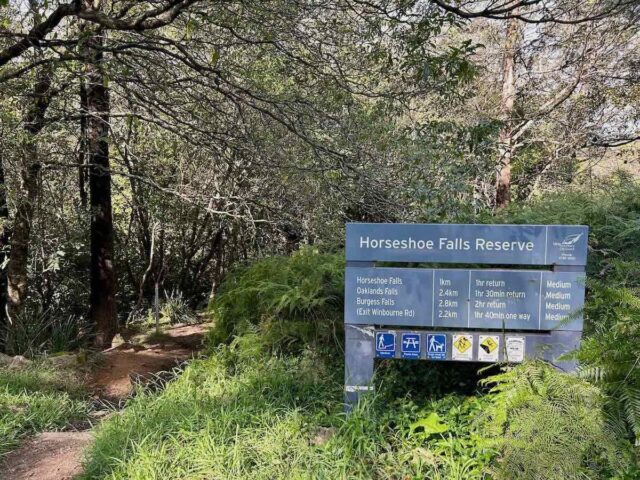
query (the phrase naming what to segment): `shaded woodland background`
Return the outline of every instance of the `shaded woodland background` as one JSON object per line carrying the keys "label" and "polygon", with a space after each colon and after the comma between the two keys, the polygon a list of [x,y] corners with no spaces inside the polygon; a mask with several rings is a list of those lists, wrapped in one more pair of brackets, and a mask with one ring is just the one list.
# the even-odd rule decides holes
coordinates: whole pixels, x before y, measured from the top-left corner
{"label": "shaded woodland background", "polygon": [[[29,469],[35,450],[59,467],[55,450],[40,442],[39,432],[87,429],[72,462],[86,479],[319,478],[490,480],[634,480],[640,478],[640,9],[639,0],[460,0],[0,0],[0,353],[0,457],[9,452]],[[343,408],[344,224],[351,221],[396,222],[583,224],[590,226],[583,342],[572,355],[579,370],[569,375],[547,363],[530,361],[515,365],[377,361],[374,392],[346,417]],[[182,347],[175,332],[199,332],[178,359],[199,356],[148,381],[133,382],[129,368]],[[123,374],[126,396],[109,400],[87,380],[116,370]],[[151,374],[168,368],[157,360]],[[112,367],[126,356],[126,368]]]}
{"label": "shaded woodland background", "polygon": [[471,222],[508,206],[575,185],[593,186],[619,168],[631,176],[638,175],[639,73],[639,5],[634,1],[578,2],[466,2],[378,0],[295,1],[275,0],[266,2],[175,0],[141,2],[95,0],[71,1],[4,1],[0,7],[0,126],[2,243],[4,338],[17,328],[50,331],[53,324],[65,324],[70,339],[87,335],[97,347],[109,346],[117,327],[147,315],[157,283],[162,296],[194,307],[206,306],[233,265],[274,254],[289,253],[306,244],[330,251],[341,248],[346,221],[405,222]]}

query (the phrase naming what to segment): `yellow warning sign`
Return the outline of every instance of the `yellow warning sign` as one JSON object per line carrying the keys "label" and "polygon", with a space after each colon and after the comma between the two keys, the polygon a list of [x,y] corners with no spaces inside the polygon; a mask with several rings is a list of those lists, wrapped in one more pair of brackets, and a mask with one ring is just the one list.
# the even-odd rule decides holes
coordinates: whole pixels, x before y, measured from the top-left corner
{"label": "yellow warning sign", "polygon": [[493,363],[498,362],[499,358],[500,344],[500,340],[499,336],[495,335],[479,335],[479,339],[478,358],[477,360],[483,362],[491,362]]}
{"label": "yellow warning sign", "polygon": [[472,345],[472,344],[469,338],[465,336],[459,336],[454,343],[455,348],[460,352],[463,353],[469,349]]}
{"label": "yellow warning sign", "polygon": [[498,344],[497,343],[493,338],[489,336],[484,339],[484,340],[480,345],[485,352],[487,353],[491,353],[498,348]]}
{"label": "yellow warning sign", "polygon": [[453,346],[451,354],[452,360],[467,361],[473,361],[473,336],[463,334],[453,335],[452,342]]}

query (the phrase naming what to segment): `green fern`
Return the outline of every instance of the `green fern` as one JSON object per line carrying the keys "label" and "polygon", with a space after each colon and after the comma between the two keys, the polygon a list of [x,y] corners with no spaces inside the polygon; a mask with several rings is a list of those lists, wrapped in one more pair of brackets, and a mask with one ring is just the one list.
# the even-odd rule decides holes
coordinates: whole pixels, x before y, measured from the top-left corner
{"label": "green fern", "polygon": [[247,325],[252,325],[258,328],[265,340],[276,350],[294,351],[299,350],[309,343],[329,344],[334,350],[339,343],[342,321],[344,278],[344,260],[342,255],[322,254],[310,248],[304,248],[289,257],[274,257],[261,260],[249,266],[238,269],[227,278],[211,307],[215,320],[215,325],[208,340],[214,345],[227,342],[233,337],[244,332]]}
{"label": "green fern", "polygon": [[631,465],[631,455],[620,455],[621,447],[612,430],[608,428],[604,410],[605,397],[597,387],[577,377],[558,372],[552,367],[540,361],[526,363],[486,379],[483,383],[490,388],[492,403],[480,419],[486,435],[488,444],[499,449],[501,456],[496,472],[496,478],[531,480],[537,479],[558,480],[610,478],[613,473],[626,471]]}

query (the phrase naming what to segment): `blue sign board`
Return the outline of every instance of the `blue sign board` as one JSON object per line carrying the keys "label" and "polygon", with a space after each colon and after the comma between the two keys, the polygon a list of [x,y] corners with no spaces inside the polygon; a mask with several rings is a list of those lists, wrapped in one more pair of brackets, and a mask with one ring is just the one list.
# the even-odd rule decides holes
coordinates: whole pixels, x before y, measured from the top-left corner
{"label": "blue sign board", "polygon": [[401,357],[408,359],[419,359],[421,352],[421,333],[401,333]]}
{"label": "blue sign board", "polygon": [[426,354],[428,359],[433,360],[446,360],[447,350],[447,338],[446,334],[428,334],[426,342]]}
{"label": "blue sign board", "polygon": [[393,326],[437,327],[510,330],[582,330],[582,317],[581,312],[584,302],[584,272],[561,272],[530,270],[440,269],[347,267],[345,278],[345,323]]}
{"label": "blue sign board", "polygon": [[587,226],[561,225],[471,225],[439,224],[379,224],[353,223],[347,224],[346,255],[348,261],[377,261],[410,262],[530,265],[586,265],[588,230]]}
{"label": "blue sign board", "polygon": [[[587,226],[561,225],[495,225],[377,224],[355,223],[347,225],[345,287],[345,397],[347,409],[357,402],[363,392],[371,391],[375,357],[440,361],[521,362],[528,358],[543,358],[569,370],[575,368],[576,362],[563,356],[579,346],[582,333],[588,234]],[[450,264],[449,268],[403,268],[378,266],[375,262]],[[538,266],[538,269],[513,269],[516,265]]]}
{"label": "blue sign board", "polygon": [[395,357],[396,349],[396,336],[395,332],[376,332],[375,341],[376,356],[382,358],[391,358]]}

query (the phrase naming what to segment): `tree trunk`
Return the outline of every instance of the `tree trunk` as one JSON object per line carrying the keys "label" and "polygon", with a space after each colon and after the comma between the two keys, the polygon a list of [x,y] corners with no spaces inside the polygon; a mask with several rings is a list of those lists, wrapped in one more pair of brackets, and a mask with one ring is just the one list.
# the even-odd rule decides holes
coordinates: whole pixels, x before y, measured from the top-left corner
{"label": "tree trunk", "polygon": [[[3,329],[6,324],[7,290],[7,274],[5,264],[8,257],[8,248],[11,235],[11,229],[9,223],[9,212],[7,200],[7,195],[2,154],[0,150],[0,266],[0,329]],[[4,339],[0,337],[0,349],[4,348]]]}
{"label": "tree trunk", "polygon": [[45,125],[45,115],[51,100],[51,87],[53,76],[53,71],[51,67],[46,66],[37,71],[33,95],[33,101],[25,116],[24,125],[24,136],[20,172],[20,188],[16,196],[16,208],[15,217],[11,231],[10,254],[7,266],[7,302],[6,311],[9,320],[21,311],[27,297],[29,248],[34,210],[39,191],[39,174],[41,166],[38,156],[37,136]]}
{"label": "tree trunk", "polygon": [[[100,30],[91,33],[87,38],[85,51],[86,107],[87,112],[85,145],[89,167],[89,192],[91,211],[90,233],[91,241],[90,285],[90,317],[95,330],[94,346],[101,349],[110,347],[117,328],[115,296],[116,284],[113,260],[114,254],[114,239],[111,194],[111,179],[109,167],[109,118],[110,108],[109,93],[104,73],[104,60],[101,48],[105,40],[105,33]],[[90,5],[94,2],[86,0]]]}
{"label": "tree trunk", "polygon": [[514,105],[516,93],[516,58],[520,36],[519,24],[517,19],[511,18],[507,24],[502,72],[503,73],[501,103],[501,113],[504,124],[499,135],[499,159],[496,176],[496,208],[500,209],[506,207],[511,199],[511,164],[513,153],[513,123]]}
{"label": "tree trunk", "polygon": [[85,79],[81,77],[79,90],[80,98],[80,106],[81,110],[80,121],[80,136],[78,160],[78,183],[80,204],[83,209],[87,207],[86,177],[87,153],[87,148],[86,144],[87,138],[87,97]]}

